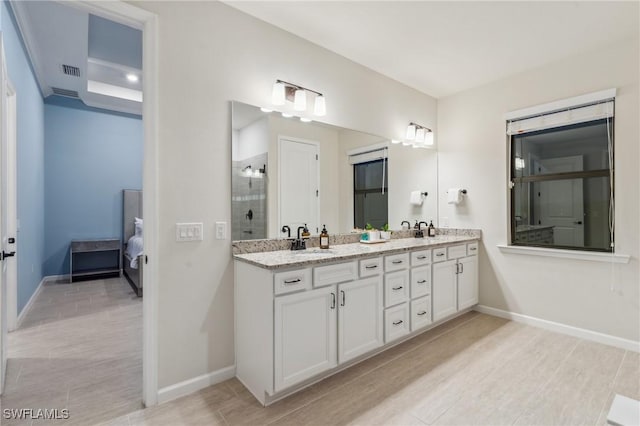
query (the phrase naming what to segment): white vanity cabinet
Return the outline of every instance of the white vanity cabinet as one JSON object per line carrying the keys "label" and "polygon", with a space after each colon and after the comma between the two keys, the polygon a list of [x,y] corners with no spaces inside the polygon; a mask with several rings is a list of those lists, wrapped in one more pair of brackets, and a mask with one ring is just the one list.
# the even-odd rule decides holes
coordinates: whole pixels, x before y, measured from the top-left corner
{"label": "white vanity cabinet", "polygon": [[364,255],[340,261],[324,261],[300,268],[295,261],[273,269],[243,261],[235,260],[235,312],[236,376],[262,404],[266,405],[298,389],[339,370],[425,329],[437,322],[477,303],[477,243],[442,246],[434,248],[414,247],[416,240],[412,240],[407,251]]}
{"label": "white vanity cabinet", "polygon": [[456,245],[440,251],[442,261],[434,259],[432,280],[433,292],[433,321],[438,321],[454,314],[459,311],[470,307],[478,303],[478,289],[477,254],[478,246],[476,242],[462,245]]}

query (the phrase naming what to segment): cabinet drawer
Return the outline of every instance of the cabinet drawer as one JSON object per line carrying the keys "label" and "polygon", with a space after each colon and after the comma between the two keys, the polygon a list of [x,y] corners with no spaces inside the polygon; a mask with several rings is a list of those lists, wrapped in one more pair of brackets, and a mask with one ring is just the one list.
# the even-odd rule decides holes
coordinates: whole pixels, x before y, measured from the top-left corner
{"label": "cabinet drawer", "polygon": [[385,256],[384,267],[385,265],[385,271],[388,272],[406,269],[409,267],[409,253],[403,253],[395,255]]}
{"label": "cabinet drawer", "polygon": [[310,267],[305,269],[288,271],[276,273],[274,275],[274,294],[279,295],[302,290],[307,290],[311,288],[311,271]]}
{"label": "cabinet drawer", "polygon": [[386,309],[384,314],[385,330],[385,343],[388,343],[408,334],[410,330],[409,317],[409,307],[407,303],[394,307]]}
{"label": "cabinet drawer", "polygon": [[472,243],[467,244],[467,256],[476,255],[477,255],[478,251],[478,243],[476,242]]}
{"label": "cabinet drawer", "polygon": [[365,277],[378,275],[383,272],[383,264],[382,257],[376,257],[378,258],[365,259],[359,261],[359,265],[360,277]]}
{"label": "cabinet drawer", "polygon": [[410,311],[411,319],[411,332],[421,328],[431,324],[431,299],[430,295],[425,297],[411,301],[411,307]]}
{"label": "cabinet drawer", "polygon": [[406,271],[399,271],[391,273],[387,273],[385,276],[385,307],[389,307],[407,301],[409,298],[410,285],[409,278],[409,271],[405,270]]}
{"label": "cabinet drawer", "polygon": [[452,246],[447,248],[447,258],[450,259],[465,257],[467,252],[466,245],[455,245],[457,246]]}
{"label": "cabinet drawer", "polygon": [[446,250],[445,246],[441,248],[433,249],[433,262],[439,262],[447,260]]}
{"label": "cabinet drawer", "polygon": [[431,265],[411,269],[411,274],[410,297],[413,299],[427,295],[431,294]]}
{"label": "cabinet drawer", "polygon": [[411,266],[420,266],[432,263],[431,262],[431,250],[422,250],[418,251],[411,252]]}
{"label": "cabinet drawer", "polygon": [[358,269],[356,261],[341,263],[313,268],[313,287],[321,287],[329,285],[353,280],[357,279]]}

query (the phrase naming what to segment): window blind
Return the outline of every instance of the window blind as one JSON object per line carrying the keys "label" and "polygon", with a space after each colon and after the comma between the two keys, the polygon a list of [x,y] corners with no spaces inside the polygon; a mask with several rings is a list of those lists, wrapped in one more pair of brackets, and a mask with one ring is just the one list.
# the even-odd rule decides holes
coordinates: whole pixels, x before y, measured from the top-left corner
{"label": "window blind", "polygon": [[611,118],[614,116],[614,100],[607,100],[607,101],[569,108],[557,111],[553,111],[530,117],[524,117],[520,119],[512,119],[507,121],[507,135],[514,135],[570,125],[602,119]]}
{"label": "window blind", "polygon": [[356,164],[360,164],[373,161],[385,159],[388,157],[386,146],[385,148],[381,148],[370,151],[349,155],[349,164],[353,165]]}

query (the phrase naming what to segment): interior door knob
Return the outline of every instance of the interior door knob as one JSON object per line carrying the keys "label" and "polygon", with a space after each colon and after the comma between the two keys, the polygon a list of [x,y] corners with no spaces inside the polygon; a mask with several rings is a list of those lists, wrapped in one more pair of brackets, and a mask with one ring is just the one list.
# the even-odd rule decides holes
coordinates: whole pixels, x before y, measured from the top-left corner
{"label": "interior door knob", "polygon": [[578,225],[582,225],[584,223],[581,221],[574,221],[573,223]]}

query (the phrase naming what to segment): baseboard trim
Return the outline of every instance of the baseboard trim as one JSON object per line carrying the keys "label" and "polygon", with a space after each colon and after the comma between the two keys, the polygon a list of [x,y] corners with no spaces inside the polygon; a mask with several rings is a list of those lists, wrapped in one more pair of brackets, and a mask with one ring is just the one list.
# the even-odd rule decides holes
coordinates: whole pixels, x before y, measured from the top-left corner
{"label": "baseboard trim", "polygon": [[162,388],[158,392],[158,403],[161,404],[192,393],[207,387],[235,377],[235,365],[224,368],[184,381]]}
{"label": "baseboard trim", "polygon": [[474,309],[478,312],[538,327],[552,331],[608,345],[636,352],[640,352],[640,342],[622,338],[590,330],[538,318],[495,308],[484,305],[477,305]]}
{"label": "baseboard trim", "polygon": [[31,296],[26,304],[18,315],[16,323],[16,330],[20,328],[22,322],[31,308],[35,300],[39,294],[42,290],[42,287],[49,277],[43,277],[38,285],[36,289]]}

